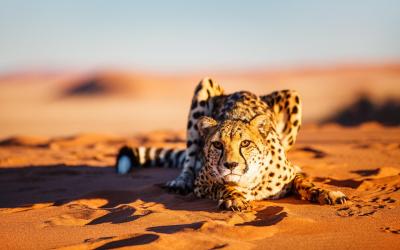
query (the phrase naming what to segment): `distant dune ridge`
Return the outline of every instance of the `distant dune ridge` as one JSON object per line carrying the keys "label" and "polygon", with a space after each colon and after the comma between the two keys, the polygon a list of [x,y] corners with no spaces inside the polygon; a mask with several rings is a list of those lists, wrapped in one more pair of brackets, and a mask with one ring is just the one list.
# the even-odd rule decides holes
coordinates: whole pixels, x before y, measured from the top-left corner
{"label": "distant dune ridge", "polygon": [[105,82],[100,78],[91,78],[76,86],[73,86],[65,91],[65,96],[86,95],[90,96],[91,95],[107,94],[111,93],[115,91],[112,87],[112,83],[109,83]]}
{"label": "distant dune ridge", "polygon": [[133,94],[135,90],[136,79],[134,75],[128,75],[128,77],[126,73],[121,73],[99,72],[101,73],[92,74],[70,83],[71,84],[66,85],[61,94],[64,97],[74,97],[76,96],[81,97],[104,96],[119,96],[129,94]]}

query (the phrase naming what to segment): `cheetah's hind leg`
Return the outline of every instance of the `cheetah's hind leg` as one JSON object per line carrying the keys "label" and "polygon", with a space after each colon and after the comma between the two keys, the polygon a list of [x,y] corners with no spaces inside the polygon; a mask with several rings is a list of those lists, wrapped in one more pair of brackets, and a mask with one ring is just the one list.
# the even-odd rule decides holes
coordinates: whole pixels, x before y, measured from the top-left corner
{"label": "cheetah's hind leg", "polygon": [[268,95],[265,95],[260,97],[263,101],[267,103],[269,107],[273,110],[276,120],[276,128],[280,138],[282,144],[285,150],[287,151],[292,147],[296,140],[298,132],[301,126],[302,120],[302,106],[301,99],[299,95],[296,91],[292,90],[283,90],[281,91],[276,91]]}
{"label": "cheetah's hind leg", "polygon": [[293,181],[293,191],[300,196],[301,199],[306,200],[313,202],[317,202],[323,205],[326,204],[332,205],[339,204],[344,204],[349,199],[346,195],[339,191],[333,191],[326,189],[318,187],[313,183],[307,180],[303,174],[297,173]]}

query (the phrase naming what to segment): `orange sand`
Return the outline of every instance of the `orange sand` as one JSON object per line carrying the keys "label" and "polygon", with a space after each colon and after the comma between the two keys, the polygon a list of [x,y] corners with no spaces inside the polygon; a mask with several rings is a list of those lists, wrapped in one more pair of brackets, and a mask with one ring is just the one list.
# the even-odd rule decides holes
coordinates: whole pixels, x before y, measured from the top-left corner
{"label": "orange sand", "polygon": [[142,144],[183,147],[183,133],[160,132],[127,138],[113,136],[86,134],[70,137],[40,137],[20,136],[3,140],[0,144],[0,240],[2,249],[46,249],[53,248],[76,249],[110,249],[122,247],[136,247],[143,249],[339,249],[400,249],[400,128],[387,128],[374,124],[367,124],[360,127],[348,129],[333,125],[321,127],[308,125],[302,130],[296,146],[289,154],[291,160],[302,167],[314,181],[346,193],[352,200],[345,206],[323,206],[302,201],[292,196],[280,200],[254,202],[255,211],[243,213],[219,211],[214,201],[167,193],[158,185],[175,177],[179,170],[154,168],[137,170],[131,176],[117,176],[112,167],[118,147],[126,143],[133,145]]}

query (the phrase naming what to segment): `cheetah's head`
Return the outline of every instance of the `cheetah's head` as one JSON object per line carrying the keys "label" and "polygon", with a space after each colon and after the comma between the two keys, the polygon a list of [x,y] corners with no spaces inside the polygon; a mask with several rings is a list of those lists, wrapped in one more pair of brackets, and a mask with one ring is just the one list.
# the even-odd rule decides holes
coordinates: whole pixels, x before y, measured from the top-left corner
{"label": "cheetah's head", "polygon": [[229,120],[219,123],[215,120],[209,117],[202,117],[198,123],[199,132],[204,140],[204,148],[205,166],[209,174],[215,178],[217,182],[226,183],[231,183],[242,186],[246,186],[258,176],[267,165],[271,158],[270,147],[267,142],[274,132],[273,125],[269,116],[265,115],[258,115],[249,122],[238,120]]}

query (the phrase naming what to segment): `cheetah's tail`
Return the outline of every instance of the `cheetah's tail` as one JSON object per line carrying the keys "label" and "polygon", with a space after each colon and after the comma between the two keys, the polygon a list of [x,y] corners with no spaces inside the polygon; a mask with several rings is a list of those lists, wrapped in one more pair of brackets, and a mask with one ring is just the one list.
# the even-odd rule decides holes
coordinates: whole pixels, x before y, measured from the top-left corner
{"label": "cheetah's tail", "polygon": [[149,147],[135,147],[135,148],[124,146],[119,150],[116,161],[115,167],[117,174],[126,174],[130,172],[135,168],[140,167],[157,167],[182,168],[186,157],[186,151],[182,149],[172,149]]}

